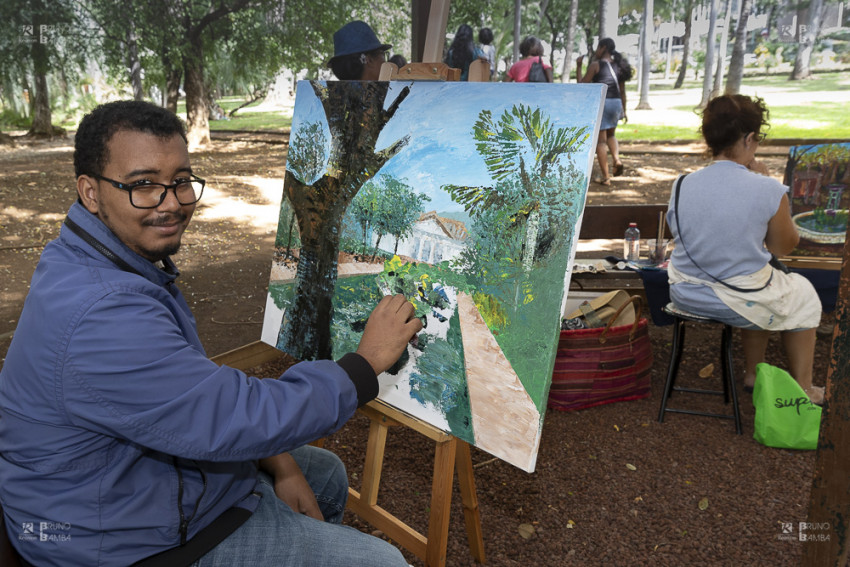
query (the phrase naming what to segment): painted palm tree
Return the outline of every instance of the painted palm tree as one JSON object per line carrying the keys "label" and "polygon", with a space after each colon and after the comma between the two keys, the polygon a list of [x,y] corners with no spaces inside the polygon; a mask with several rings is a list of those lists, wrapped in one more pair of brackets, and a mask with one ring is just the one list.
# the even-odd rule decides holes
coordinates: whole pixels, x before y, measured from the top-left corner
{"label": "painted palm tree", "polygon": [[300,359],[330,358],[332,353],[330,327],[333,314],[332,300],[336,283],[342,220],[348,206],[366,181],[374,177],[388,160],[399,152],[407,143],[407,137],[398,140],[383,150],[375,151],[379,134],[409,93],[409,87],[404,88],[388,108],[384,108],[390,84],[385,82],[352,82],[332,81],[325,84],[311,80],[310,85],[323,106],[331,139],[328,159],[324,174],[316,180],[299,179],[289,168],[285,173],[284,192],[297,216],[301,245],[297,269],[294,300],[285,313],[277,343],[278,348]]}
{"label": "painted palm tree", "polygon": [[522,257],[522,266],[527,271],[531,270],[539,229],[543,182],[564,154],[574,153],[590,140],[591,130],[588,126],[555,128],[548,117],[544,116],[539,110],[520,104],[505,111],[496,122],[490,110],[482,111],[473,128],[473,137],[477,142],[476,146],[493,180],[497,182],[496,187],[445,186],[453,199],[464,206],[467,212],[474,216],[481,211],[505,206],[511,199],[500,190],[498,182],[519,181],[508,185],[520,185],[523,195],[523,203],[515,215],[526,219],[526,236]]}

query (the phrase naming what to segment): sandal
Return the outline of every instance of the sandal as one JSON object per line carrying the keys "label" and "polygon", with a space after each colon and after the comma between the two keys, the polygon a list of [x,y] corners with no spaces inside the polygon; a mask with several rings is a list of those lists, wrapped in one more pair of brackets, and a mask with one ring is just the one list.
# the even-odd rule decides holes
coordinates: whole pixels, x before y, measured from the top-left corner
{"label": "sandal", "polygon": [[597,177],[593,179],[595,183],[606,186],[610,186],[611,184],[610,178],[605,178]]}
{"label": "sandal", "polygon": [[621,161],[620,163],[614,165],[613,176],[618,177],[618,176],[622,176],[624,172],[624,165]]}

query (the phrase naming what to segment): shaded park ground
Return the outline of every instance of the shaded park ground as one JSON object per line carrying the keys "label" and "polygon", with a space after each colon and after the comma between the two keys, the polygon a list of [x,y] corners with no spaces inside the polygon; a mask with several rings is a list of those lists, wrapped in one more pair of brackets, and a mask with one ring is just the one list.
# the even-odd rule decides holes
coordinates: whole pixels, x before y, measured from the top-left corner
{"label": "shaded park ground", "polygon": [[[805,521],[815,453],[767,449],[752,440],[753,413],[749,394],[740,393],[745,435],[737,436],[730,421],[672,414],[660,425],[656,420],[672,328],[649,326],[653,347],[652,396],[645,400],[613,404],[571,413],[547,411],[536,473],[528,474],[473,448],[473,458],[489,565],[681,565],[695,562],[708,565],[790,565],[799,562],[801,543],[782,534],[782,524]],[[218,138],[210,149],[193,155],[193,168],[210,183],[176,260],[181,270],[180,284],[195,314],[202,340],[211,356],[257,340],[260,336],[287,145]],[[55,236],[74,195],[71,138],[0,148],[0,357],[4,357],[42,246]],[[609,188],[591,184],[589,203],[665,203],[676,174],[694,170],[705,164],[697,144],[623,144],[626,173]],[[379,503],[421,531],[426,529],[434,444],[410,431],[393,430],[389,438]],[[699,370],[712,361],[718,369],[719,331],[694,327],[690,332],[680,377],[701,385],[720,377],[698,378]],[[328,440],[328,447],[340,454],[349,468],[352,485],[358,487],[369,424],[359,415]],[[453,501],[447,565],[472,565],[466,542],[458,492]],[[824,383],[829,358],[830,336],[818,336],[815,383]],[[761,150],[772,172],[780,179],[788,147],[768,146]],[[777,338],[770,342],[770,362],[785,365]],[[721,400],[679,401],[723,411]],[[367,532],[373,529],[349,513],[346,522]],[[265,376],[279,369],[259,369]],[[742,353],[736,348],[739,373]],[[414,566],[422,563],[408,555]]]}

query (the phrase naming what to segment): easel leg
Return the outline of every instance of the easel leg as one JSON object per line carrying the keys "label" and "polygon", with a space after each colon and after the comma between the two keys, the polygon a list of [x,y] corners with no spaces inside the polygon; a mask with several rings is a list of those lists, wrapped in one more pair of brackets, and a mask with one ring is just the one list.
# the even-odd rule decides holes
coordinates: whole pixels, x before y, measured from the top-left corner
{"label": "easel leg", "polygon": [[473,473],[470,447],[466,442],[458,440],[457,445],[456,466],[463,507],[466,528],[469,546],[473,557],[478,563],[485,563],[485,555],[480,515]]}
{"label": "easel leg", "polygon": [[428,529],[428,545],[426,553],[426,566],[431,567],[445,567],[450,513],[450,509],[455,460],[458,442],[455,437],[449,440],[437,443],[432,486],[431,507]]}
{"label": "easel leg", "polygon": [[379,421],[379,419],[370,419],[370,428],[363,474],[361,496],[364,503],[369,506],[375,506],[377,501],[388,429],[387,425]]}

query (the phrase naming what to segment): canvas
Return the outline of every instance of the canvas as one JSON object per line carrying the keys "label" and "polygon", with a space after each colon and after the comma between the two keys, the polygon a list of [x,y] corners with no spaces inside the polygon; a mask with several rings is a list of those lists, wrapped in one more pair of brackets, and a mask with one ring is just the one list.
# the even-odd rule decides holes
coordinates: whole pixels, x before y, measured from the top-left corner
{"label": "canvas", "polygon": [[300,359],[336,358],[356,349],[368,315],[383,295],[404,293],[425,325],[397,364],[380,377],[380,400],[530,472],[534,469],[558,340],[559,323],[584,204],[605,91],[601,85],[507,84],[442,82],[300,82],[298,86],[262,340]]}
{"label": "canvas", "polygon": [[799,244],[792,254],[797,256],[841,258],[843,250],[847,225],[848,210],[850,206],[850,193],[847,189],[850,182],[850,142],[836,142],[832,143],[790,147],[784,182],[788,186],[793,220],[801,238]]}

